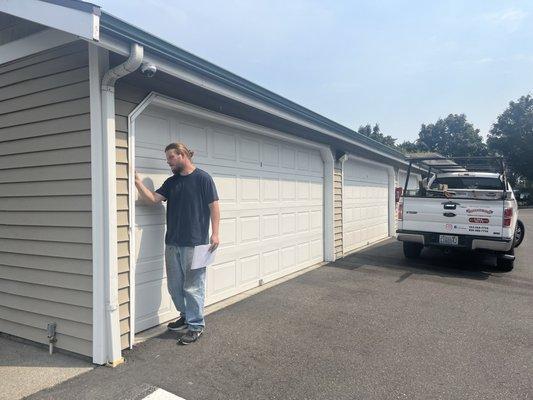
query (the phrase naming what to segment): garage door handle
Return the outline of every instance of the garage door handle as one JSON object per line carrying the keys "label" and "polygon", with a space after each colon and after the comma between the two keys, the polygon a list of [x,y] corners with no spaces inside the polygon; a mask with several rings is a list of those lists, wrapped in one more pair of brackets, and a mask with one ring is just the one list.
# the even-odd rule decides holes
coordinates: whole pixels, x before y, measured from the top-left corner
{"label": "garage door handle", "polygon": [[448,213],[444,213],[442,214],[446,217],[455,217],[456,215],[457,214],[450,212],[446,212]]}

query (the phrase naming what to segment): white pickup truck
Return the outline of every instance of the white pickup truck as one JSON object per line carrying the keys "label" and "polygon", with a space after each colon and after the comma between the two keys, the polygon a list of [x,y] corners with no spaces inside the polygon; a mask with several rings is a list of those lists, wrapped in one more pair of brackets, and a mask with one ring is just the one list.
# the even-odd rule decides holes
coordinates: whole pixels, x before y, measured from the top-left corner
{"label": "white pickup truck", "polygon": [[[441,158],[419,158],[411,160],[427,170],[429,179],[423,180],[417,190],[404,190],[398,205],[398,220],[397,239],[403,242],[404,255],[408,258],[415,258],[419,256],[424,246],[438,247],[446,250],[455,249],[490,252],[497,255],[497,264],[500,269],[510,271],[514,265],[514,248],[520,244],[524,234],[524,227],[518,220],[517,204],[511,187],[506,179],[503,161],[497,159],[496,165],[501,165],[501,172],[484,172],[480,162],[469,164],[463,159],[445,160]],[[405,188],[408,188],[409,172]],[[470,170],[477,165],[477,170]]]}

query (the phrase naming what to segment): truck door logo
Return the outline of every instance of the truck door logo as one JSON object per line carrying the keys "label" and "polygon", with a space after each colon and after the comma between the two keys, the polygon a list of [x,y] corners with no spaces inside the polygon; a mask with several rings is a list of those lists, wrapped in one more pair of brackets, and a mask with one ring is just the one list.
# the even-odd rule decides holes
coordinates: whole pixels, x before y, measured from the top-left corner
{"label": "truck door logo", "polygon": [[477,209],[467,209],[466,212],[469,213],[478,213],[491,214],[495,211],[489,209],[485,209],[479,208]]}

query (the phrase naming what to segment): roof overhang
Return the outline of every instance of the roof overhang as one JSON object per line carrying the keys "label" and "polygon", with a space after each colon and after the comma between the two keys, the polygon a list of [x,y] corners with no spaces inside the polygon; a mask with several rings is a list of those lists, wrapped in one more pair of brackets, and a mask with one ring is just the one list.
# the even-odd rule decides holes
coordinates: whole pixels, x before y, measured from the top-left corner
{"label": "roof overhang", "polygon": [[381,159],[388,160],[396,165],[407,165],[404,155],[399,151],[376,141],[295,103],[179,48],[136,27],[100,10],[97,6],[77,0],[1,0],[0,7],[1,11],[75,35],[85,40],[94,41],[100,46],[124,56],[128,56],[131,44],[136,43],[144,47],[144,61],[155,64],[159,70],[177,78],[288,121],[314,131],[325,137],[339,141],[366,153],[372,154]]}
{"label": "roof overhang", "polygon": [[150,35],[145,32],[107,14],[102,12],[101,25],[101,32],[99,45],[123,56],[129,56],[130,43],[134,42],[144,46],[144,62],[153,63],[160,71],[226,97],[318,132],[327,137],[336,139],[350,145],[389,160],[396,164],[407,165],[403,153],[382,144],[332,121],[252,83]]}
{"label": "roof overhang", "polygon": [[80,38],[91,41],[99,41],[100,15],[100,8],[91,4],[77,1],[67,0],[2,0],[0,3],[0,11],[46,26],[65,32],[72,34]]}

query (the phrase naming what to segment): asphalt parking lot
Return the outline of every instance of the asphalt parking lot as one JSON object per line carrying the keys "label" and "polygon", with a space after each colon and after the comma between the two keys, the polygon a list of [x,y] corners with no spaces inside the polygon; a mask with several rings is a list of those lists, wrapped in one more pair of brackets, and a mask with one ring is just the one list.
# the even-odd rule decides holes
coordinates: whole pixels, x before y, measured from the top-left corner
{"label": "asphalt parking lot", "polygon": [[126,364],[114,369],[100,367],[35,395],[31,399],[141,399],[158,387],[189,400],[205,399],[533,399],[533,250],[533,210],[521,210],[521,219],[526,223],[526,238],[516,253],[515,269],[510,272],[497,271],[493,257],[445,254],[424,250],[421,260],[405,261],[398,241],[389,240],[283,283],[208,316],[206,332],[197,344],[183,347],[176,344],[175,334],[167,333],[145,342],[126,354]]}

